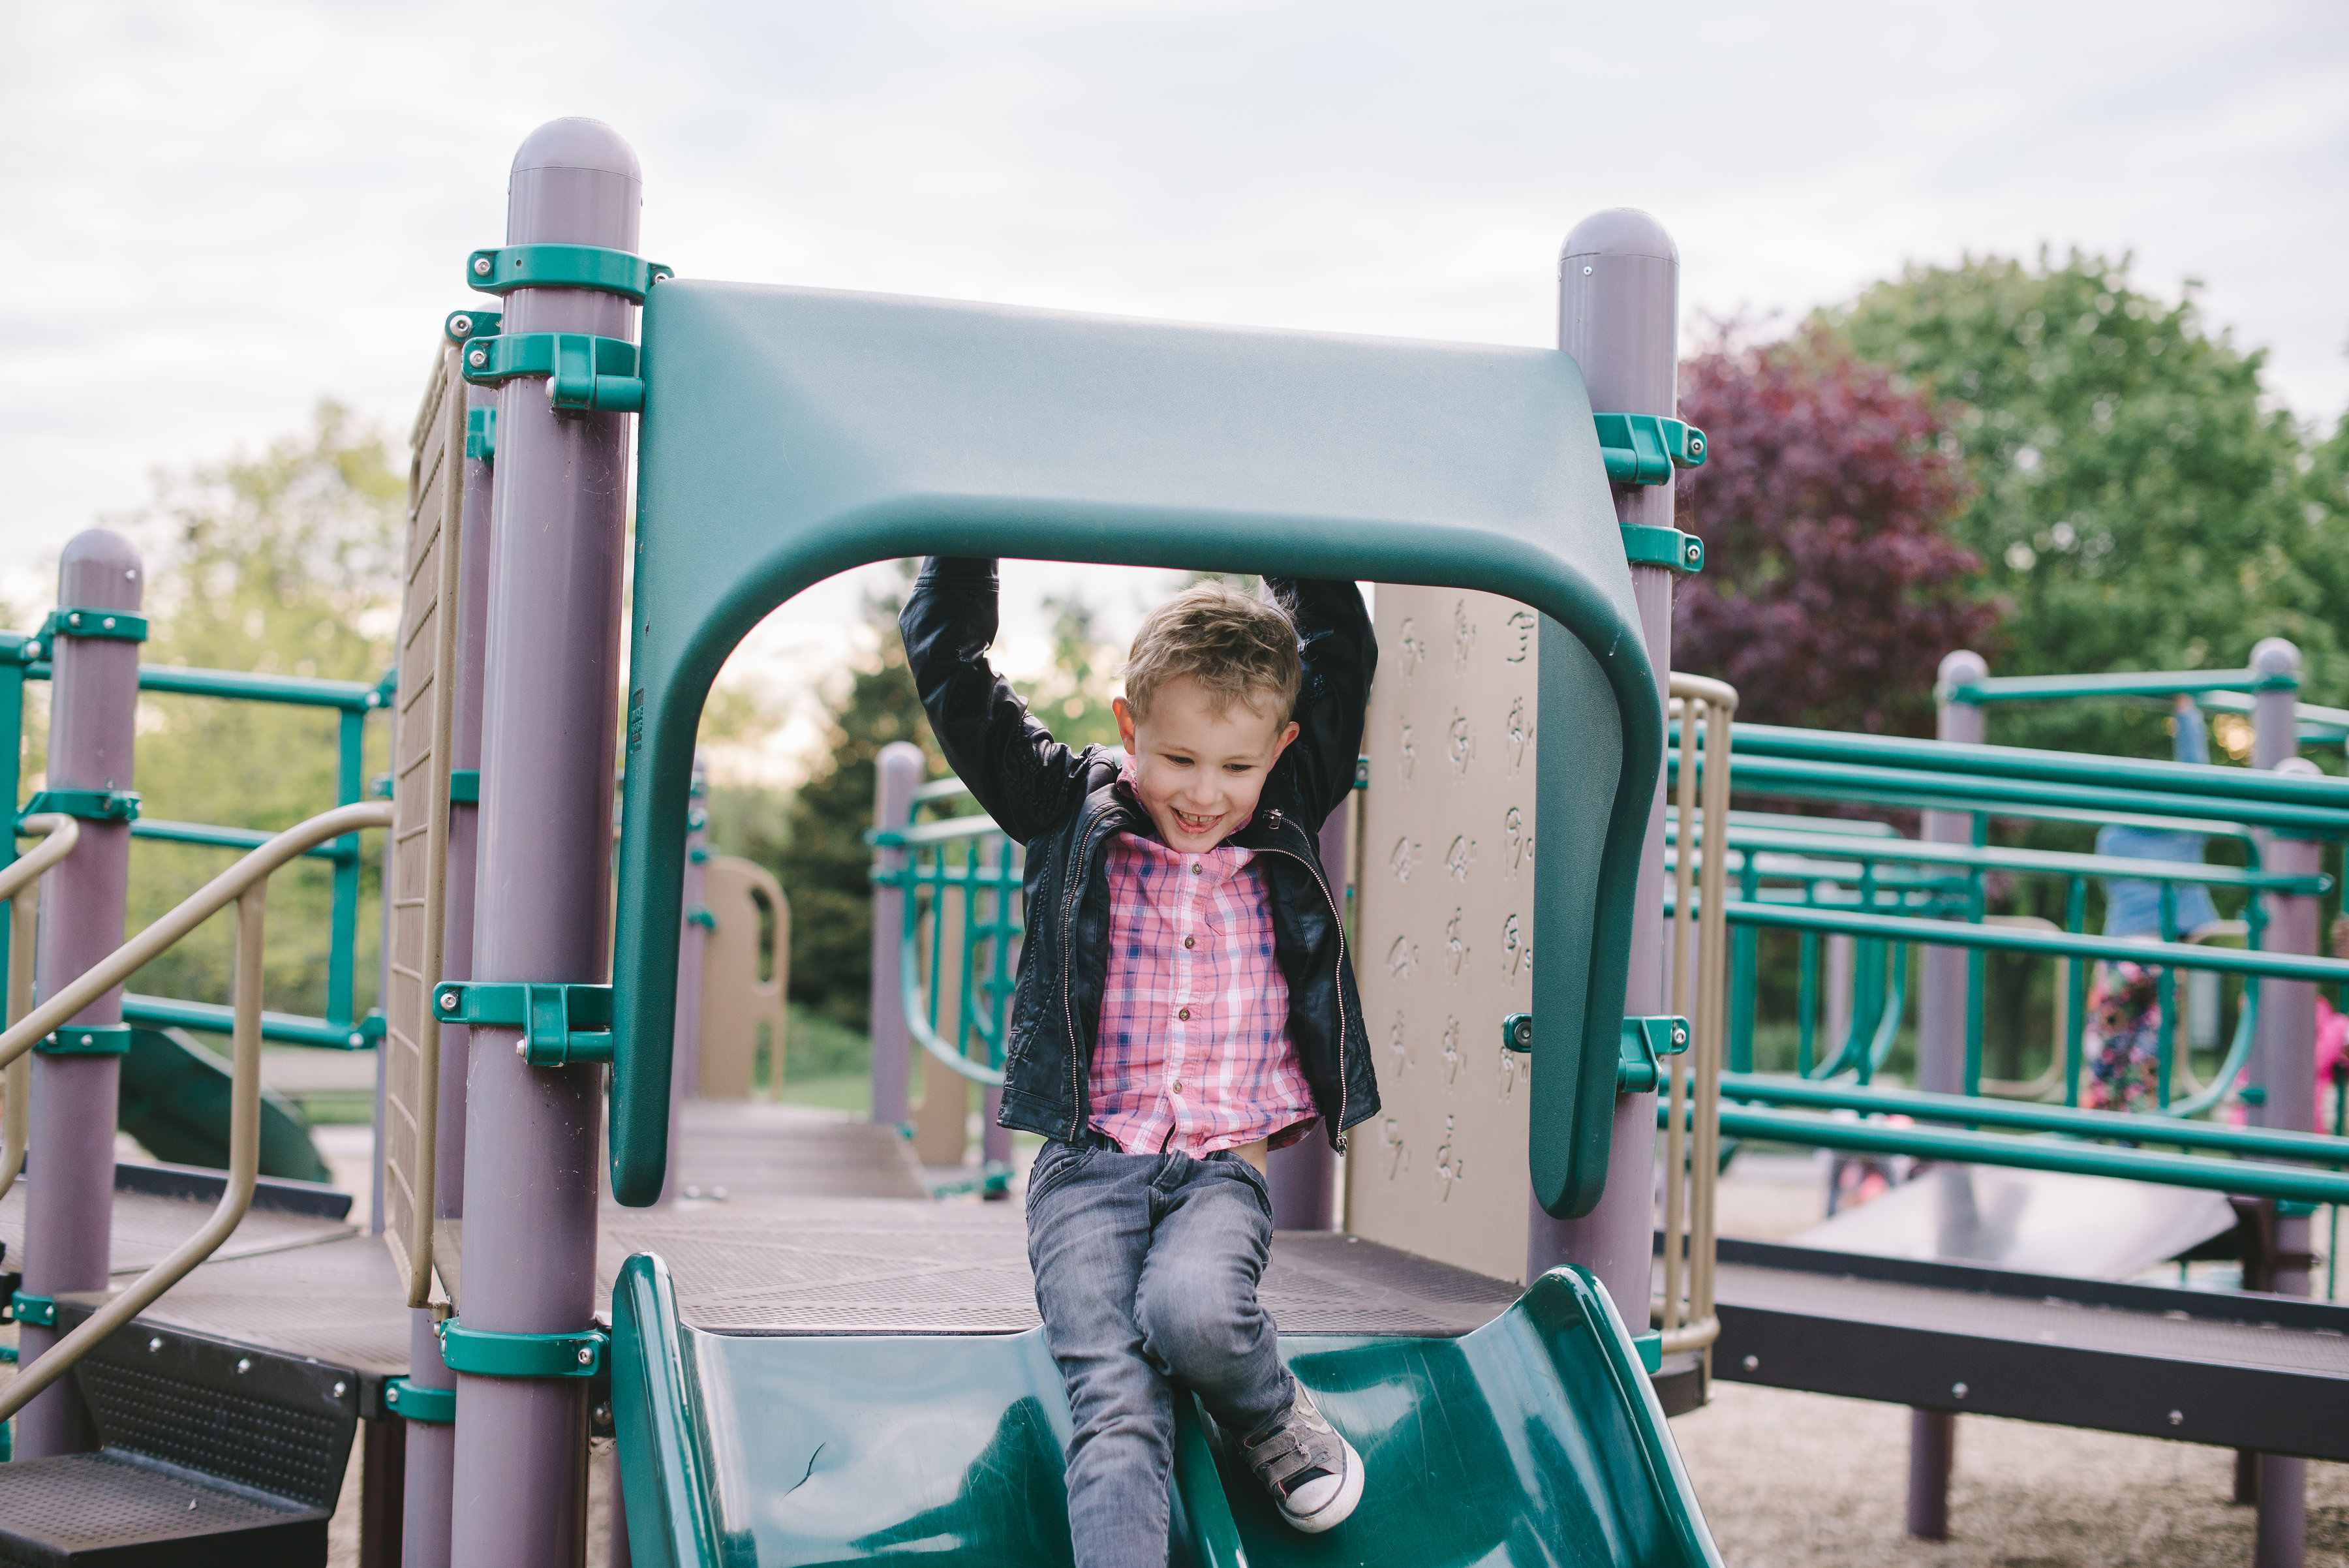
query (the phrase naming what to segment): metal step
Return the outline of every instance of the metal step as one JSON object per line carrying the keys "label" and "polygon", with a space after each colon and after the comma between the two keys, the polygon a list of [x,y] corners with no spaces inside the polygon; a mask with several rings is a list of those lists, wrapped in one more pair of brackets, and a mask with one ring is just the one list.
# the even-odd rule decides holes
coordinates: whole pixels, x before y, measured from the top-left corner
{"label": "metal step", "polygon": [[106,1451],[0,1464],[0,1563],[14,1568],[62,1568],[84,1564],[119,1568],[316,1568],[326,1562],[328,1510],[270,1497],[139,1456]]}
{"label": "metal step", "polygon": [[1820,1393],[2333,1460],[2349,1459],[2349,1306],[2251,1293],[2198,1292],[1726,1240],[1720,1241],[1715,1295],[1723,1331],[1712,1363],[1714,1376]]}

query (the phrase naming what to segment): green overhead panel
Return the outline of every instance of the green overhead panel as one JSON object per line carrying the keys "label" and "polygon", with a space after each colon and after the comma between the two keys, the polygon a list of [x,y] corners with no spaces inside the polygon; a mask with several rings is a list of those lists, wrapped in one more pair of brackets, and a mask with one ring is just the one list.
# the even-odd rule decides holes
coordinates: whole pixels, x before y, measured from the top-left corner
{"label": "green overhead panel", "polygon": [[730,651],[773,607],[821,579],[875,560],[946,553],[1422,584],[1503,593],[1547,618],[1542,649],[1536,920],[1543,938],[1532,999],[1540,1019],[1531,1120],[1531,1179],[1544,1207],[1561,1217],[1588,1212],[1604,1185],[1636,878],[1661,753],[1662,718],[1588,400],[1578,365],[1562,352],[1157,323],[990,306],[687,280],[665,282],[647,296],[614,1018],[613,1190],[622,1203],[653,1202],[663,1177],[687,817],[696,732],[709,686]]}

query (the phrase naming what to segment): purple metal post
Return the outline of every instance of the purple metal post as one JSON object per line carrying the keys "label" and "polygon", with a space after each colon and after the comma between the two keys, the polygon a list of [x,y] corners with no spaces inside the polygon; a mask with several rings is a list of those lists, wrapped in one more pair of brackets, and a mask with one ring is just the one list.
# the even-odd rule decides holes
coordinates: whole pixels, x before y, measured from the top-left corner
{"label": "purple metal post", "polygon": [[[2315,1128],[2313,983],[2262,979],[2253,1079],[2264,1086],[2263,1102],[2251,1108],[2254,1125],[2306,1132]],[[2293,643],[2271,637],[2254,646],[2251,667],[2279,684],[2254,693],[2253,766],[2282,772],[2314,775],[2320,770],[2298,754],[2297,680],[2302,660]],[[2305,1459],[2263,1452],[2257,1456],[2255,1568],[2301,1568],[2306,1542]],[[2286,1295],[2307,1295],[2310,1286],[2310,1219],[2269,1204],[2266,1290]],[[2319,901],[2312,897],[2268,894],[2264,947],[2271,951],[2314,955],[2319,952]],[[2269,871],[2311,875],[2321,869],[2321,846],[2315,841],[2261,834],[2262,862]]]}
{"label": "purple metal post", "polygon": [[[1921,950],[1918,1087],[1951,1095],[1965,1093],[1969,992],[1967,950],[1930,946]],[[1955,1413],[1944,1410],[1911,1408],[1907,1518],[1908,1533],[1923,1541],[1948,1539],[1948,1498],[1955,1441]],[[1986,734],[1981,706],[1950,700],[1951,689],[1986,678],[1987,663],[1976,653],[1961,649],[1945,656],[1938,670],[1937,739],[1949,743],[1982,743]],[[1951,1255],[1952,1235],[1966,1227],[1973,1199],[1969,1169],[1945,1166],[1933,1172],[1942,1253]],[[1969,845],[1973,841],[1971,815],[1963,811],[1924,811],[1921,836],[1927,842]]]}
{"label": "purple metal post", "polygon": [[[1578,361],[1594,411],[1674,415],[1677,408],[1678,254],[1669,234],[1656,219],[1636,209],[1616,207],[1586,217],[1569,234],[1561,252],[1558,346]],[[1655,1096],[1651,1093],[1617,1096],[1606,1188],[1592,1212],[1578,1220],[1554,1220],[1528,1195],[1527,1279],[1565,1262],[1581,1264],[1598,1276],[1636,1333],[1648,1329],[1655,1211]],[[1659,771],[1633,910],[1626,1016],[1660,1015],[1666,1006],[1662,904],[1664,774]],[[1630,571],[1661,705],[1671,669],[1673,572],[1659,566],[1634,565]],[[1620,524],[1671,527],[1677,483],[1669,478],[1660,485],[1615,485],[1613,493]]]}
{"label": "purple metal post", "polygon": [[[115,1055],[36,1054],[32,1068],[28,1146],[38,1149],[28,1179],[24,1292],[38,1296],[108,1288],[111,1209],[119,1059]],[[53,670],[48,790],[131,790],[140,643],[124,640],[60,635],[48,649]],[[128,822],[84,820],[76,849],[43,878],[36,952],[37,993],[50,997],[121,945],[125,933],[129,834]],[[139,611],[144,572],[134,546],[110,530],[92,529],[75,536],[63,550],[59,570],[58,609]],[[16,1453],[22,1459],[91,1450],[98,1446],[74,1376],[69,1375],[33,1399],[16,1419]],[[76,1016],[75,1025],[115,1025],[122,1021],[119,986]],[[21,1329],[21,1359],[31,1364],[61,1336],[57,1329],[27,1324]]]}
{"label": "purple metal post", "polygon": [[[1338,1158],[1322,1128],[1317,1127],[1309,1136],[1268,1156],[1267,1177],[1273,1201],[1274,1223],[1278,1229],[1324,1231],[1337,1228]],[[1317,848],[1333,896],[1344,909],[1350,868],[1351,797],[1323,822]]]}
{"label": "purple metal post", "polygon": [[[587,983],[605,980],[608,967],[611,826],[621,652],[618,639],[628,461],[628,422],[619,413],[557,413],[543,379],[511,380],[499,395],[482,748],[474,977],[486,981]],[[517,1029],[473,1030],[465,1147],[466,1229],[460,1319],[474,1330],[533,1334],[583,1330],[593,1321],[602,1074],[593,1067],[533,1068],[519,1059]],[[577,1568],[585,1554],[587,1382],[574,1378],[509,1378],[460,1374],[450,1560],[457,1568]],[[642,187],[636,157],[618,134],[595,120],[565,118],[535,130],[512,161],[507,244],[569,243],[635,251]],[[633,337],[636,307],[621,296],[585,289],[522,288],[506,298],[503,330]]]}
{"label": "purple metal post", "polygon": [[[905,1124],[910,1118],[909,1100],[912,1042],[904,1007],[901,968],[905,894],[902,888],[878,882],[874,888],[869,1037],[873,1091],[872,1121],[883,1124]],[[919,747],[900,741],[883,747],[876,759],[875,827],[900,828],[905,826],[915,793],[926,776],[926,762]],[[900,870],[911,861],[907,850],[883,848],[876,853],[880,869]]]}
{"label": "purple metal post", "polygon": [[[492,462],[464,459],[454,679],[451,683],[450,769],[478,773],[481,766],[494,470]],[[450,1561],[455,1430],[452,1424],[408,1422],[403,1532],[403,1568],[446,1568]],[[462,1220],[469,1030],[448,1023],[440,1028],[435,1162],[435,1220]],[[441,980],[468,980],[473,973],[479,802],[451,799],[450,813],[443,934]],[[426,1388],[453,1388],[456,1381],[441,1359],[432,1308],[411,1312],[410,1382]],[[498,393],[492,388],[468,387],[468,410],[495,409]]]}

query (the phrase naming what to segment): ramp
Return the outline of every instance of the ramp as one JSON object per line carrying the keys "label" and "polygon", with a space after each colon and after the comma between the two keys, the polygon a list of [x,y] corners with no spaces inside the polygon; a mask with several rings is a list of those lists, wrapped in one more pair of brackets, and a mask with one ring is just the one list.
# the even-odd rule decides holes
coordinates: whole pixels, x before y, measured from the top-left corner
{"label": "ramp", "polygon": [[[629,1259],[614,1291],[612,1371],[633,1562],[658,1566],[936,1562],[1024,1568],[1070,1560],[1061,1456],[1071,1428],[1060,1379],[1038,1330],[986,1334],[713,1333],[685,1323],[667,1265],[649,1252]],[[1466,1334],[1283,1333],[1288,1364],[1363,1456],[1370,1484],[1357,1515],[1324,1536],[1304,1537],[1280,1524],[1244,1475],[1220,1469],[1195,1407],[1182,1409],[1174,1481],[1174,1561],[1206,1568],[1256,1564],[1715,1564],[1719,1562],[1641,1366],[1611,1305],[1588,1275],[1568,1269],[1547,1275],[1506,1310]]]}

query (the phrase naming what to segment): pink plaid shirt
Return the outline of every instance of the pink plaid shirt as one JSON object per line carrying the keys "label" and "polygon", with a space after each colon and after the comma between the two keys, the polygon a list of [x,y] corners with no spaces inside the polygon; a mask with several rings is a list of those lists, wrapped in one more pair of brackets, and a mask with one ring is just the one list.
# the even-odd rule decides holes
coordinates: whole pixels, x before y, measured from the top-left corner
{"label": "pink plaid shirt", "polygon": [[1185,855],[1140,834],[1119,834],[1107,847],[1105,871],[1111,908],[1110,938],[1101,1021],[1089,1078],[1092,1123],[1130,1154],[1175,1150],[1198,1158],[1271,1137],[1278,1147],[1302,1136],[1318,1114],[1288,1033],[1288,991],[1275,956],[1267,889],[1251,851],[1227,843],[1203,854]]}

